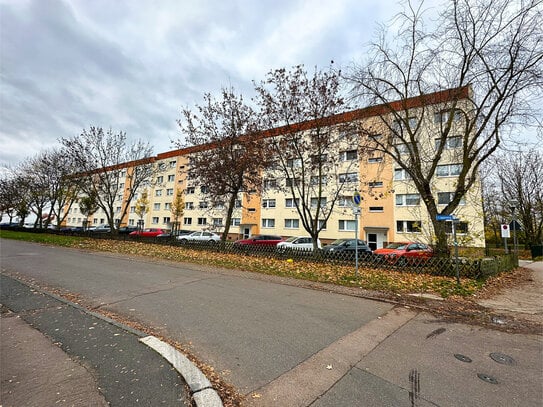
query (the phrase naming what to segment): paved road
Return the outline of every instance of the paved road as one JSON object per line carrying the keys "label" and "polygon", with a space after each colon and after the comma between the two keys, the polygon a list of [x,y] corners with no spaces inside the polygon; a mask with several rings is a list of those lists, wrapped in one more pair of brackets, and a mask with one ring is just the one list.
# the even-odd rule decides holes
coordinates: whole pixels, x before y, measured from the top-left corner
{"label": "paved road", "polygon": [[[378,302],[247,278],[236,273],[202,269],[195,266],[151,261],[1,240],[2,272],[34,279],[40,283],[78,293],[86,303],[132,317],[178,341],[192,344],[192,350],[249,398],[248,404],[258,406],[354,406],[359,405],[392,406],[480,406],[541,406],[541,375],[543,364],[541,336],[507,334],[459,324],[446,323],[423,313]],[[490,354],[505,355],[497,363]]]}

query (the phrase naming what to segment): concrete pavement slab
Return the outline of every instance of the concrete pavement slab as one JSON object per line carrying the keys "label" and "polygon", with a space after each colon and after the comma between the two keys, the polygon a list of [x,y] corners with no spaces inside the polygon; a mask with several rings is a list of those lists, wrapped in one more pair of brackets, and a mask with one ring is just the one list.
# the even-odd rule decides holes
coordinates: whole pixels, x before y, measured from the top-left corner
{"label": "concrete pavement slab", "polygon": [[[489,330],[479,327],[453,323],[446,323],[423,312],[384,341],[356,365],[357,368],[378,377],[403,389],[410,389],[414,374],[418,379],[420,390],[420,398],[444,407],[449,406],[467,406],[540,407],[543,399],[543,337],[538,335],[521,335]],[[513,363],[509,364],[499,363],[490,356],[495,354],[510,357]]]}
{"label": "concrete pavement slab", "polygon": [[30,407],[55,406],[72,406],[76,407],[91,406],[101,407],[109,405],[102,394],[98,389],[96,380],[92,373],[75,360],[72,359],[49,339],[29,325],[15,314],[11,313],[3,313],[0,319],[0,377],[1,386],[0,393],[0,405],[7,407],[25,406]]}

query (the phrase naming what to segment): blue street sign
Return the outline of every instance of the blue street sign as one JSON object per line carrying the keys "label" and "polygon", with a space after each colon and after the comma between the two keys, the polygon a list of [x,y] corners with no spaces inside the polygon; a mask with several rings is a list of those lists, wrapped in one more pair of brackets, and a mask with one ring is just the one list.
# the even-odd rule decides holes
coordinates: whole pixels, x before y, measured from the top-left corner
{"label": "blue street sign", "polygon": [[437,216],[436,214],[436,220],[439,221],[452,221],[457,219],[452,215],[442,215],[438,214]]}
{"label": "blue street sign", "polygon": [[354,204],[358,206],[360,205],[361,201],[361,196],[359,192],[357,190],[354,194],[352,199]]}

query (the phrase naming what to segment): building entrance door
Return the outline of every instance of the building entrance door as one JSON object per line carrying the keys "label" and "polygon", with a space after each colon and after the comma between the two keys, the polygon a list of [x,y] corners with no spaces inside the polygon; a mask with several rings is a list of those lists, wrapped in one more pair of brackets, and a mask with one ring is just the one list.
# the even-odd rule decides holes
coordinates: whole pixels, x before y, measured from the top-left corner
{"label": "building entrance door", "polygon": [[368,245],[372,251],[376,250],[377,248],[377,234],[375,233],[368,233],[367,236],[367,241]]}
{"label": "building entrance door", "polygon": [[250,228],[246,227],[244,228],[243,229],[243,239],[248,239],[250,236]]}

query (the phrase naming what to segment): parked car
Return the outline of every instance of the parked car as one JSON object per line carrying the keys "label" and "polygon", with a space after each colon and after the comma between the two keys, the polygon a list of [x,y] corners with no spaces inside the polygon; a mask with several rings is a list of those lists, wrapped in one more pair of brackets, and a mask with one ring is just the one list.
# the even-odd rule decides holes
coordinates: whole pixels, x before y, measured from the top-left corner
{"label": "parked car", "polygon": [[372,251],[364,240],[358,239],[357,243],[355,239],[338,239],[323,247],[323,252],[325,256],[341,258],[347,259],[351,259],[355,258],[355,250],[358,249],[359,258],[367,257],[372,255]]}
{"label": "parked car", "polygon": [[[293,236],[284,241],[277,243],[277,250],[280,251],[292,250],[309,251],[313,250],[313,241],[311,237],[303,236]],[[322,247],[320,239],[317,239],[317,246],[319,249]]]}
{"label": "parked car", "polygon": [[100,225],[92,229],[92,233],[110,233],[111,231],[109,225]]}
{"label": "parked car", "polygon": [[129,233],[129,236],[146,237],[155,237],[161,234],[165,233],[169,233],[169,229],[153,228],[147,228],[140,231],[138,230]]}
{"label": "parked car", "polygon": [[391,263],[407,264],[408,263],[418,263],[422,260],[427,260],[434,256],[434,250],[429,246],[419,242],[395,242],[387,245],[387,247],[375,250],[374,254],[382,257],[387,261]]}
{"label": "parked car", "polygon": [[135,231],[137,231],[137,227],[135,226],[123,226],[118,229],[118,234],[129,234]]}
{"label": "parked car", "polygon": [[194,231],[189,230],[185,230],[179,229],[181,230],[177,230],[170,232],[161,234],[156,237],[159,238],[177,238],[180,236],[188,235],[189,234],[193,232]]}
{"label": "parked car", "polygon": [[275,246],[279,243],[285,241],[282,237],[274,235],[256,235],[246,239],[241,239],[234,242],[235,245],[239,245],[244,246],[248,245],[263,246]]}
{"label": "parked car", "polygon": [[218,242],[222,239],[219,235],[212,232],[204,231],[196,231],[189,234],[183,235],[177,237],[178,240],[183,243],[192,242],[201,242],[214,243]]}

